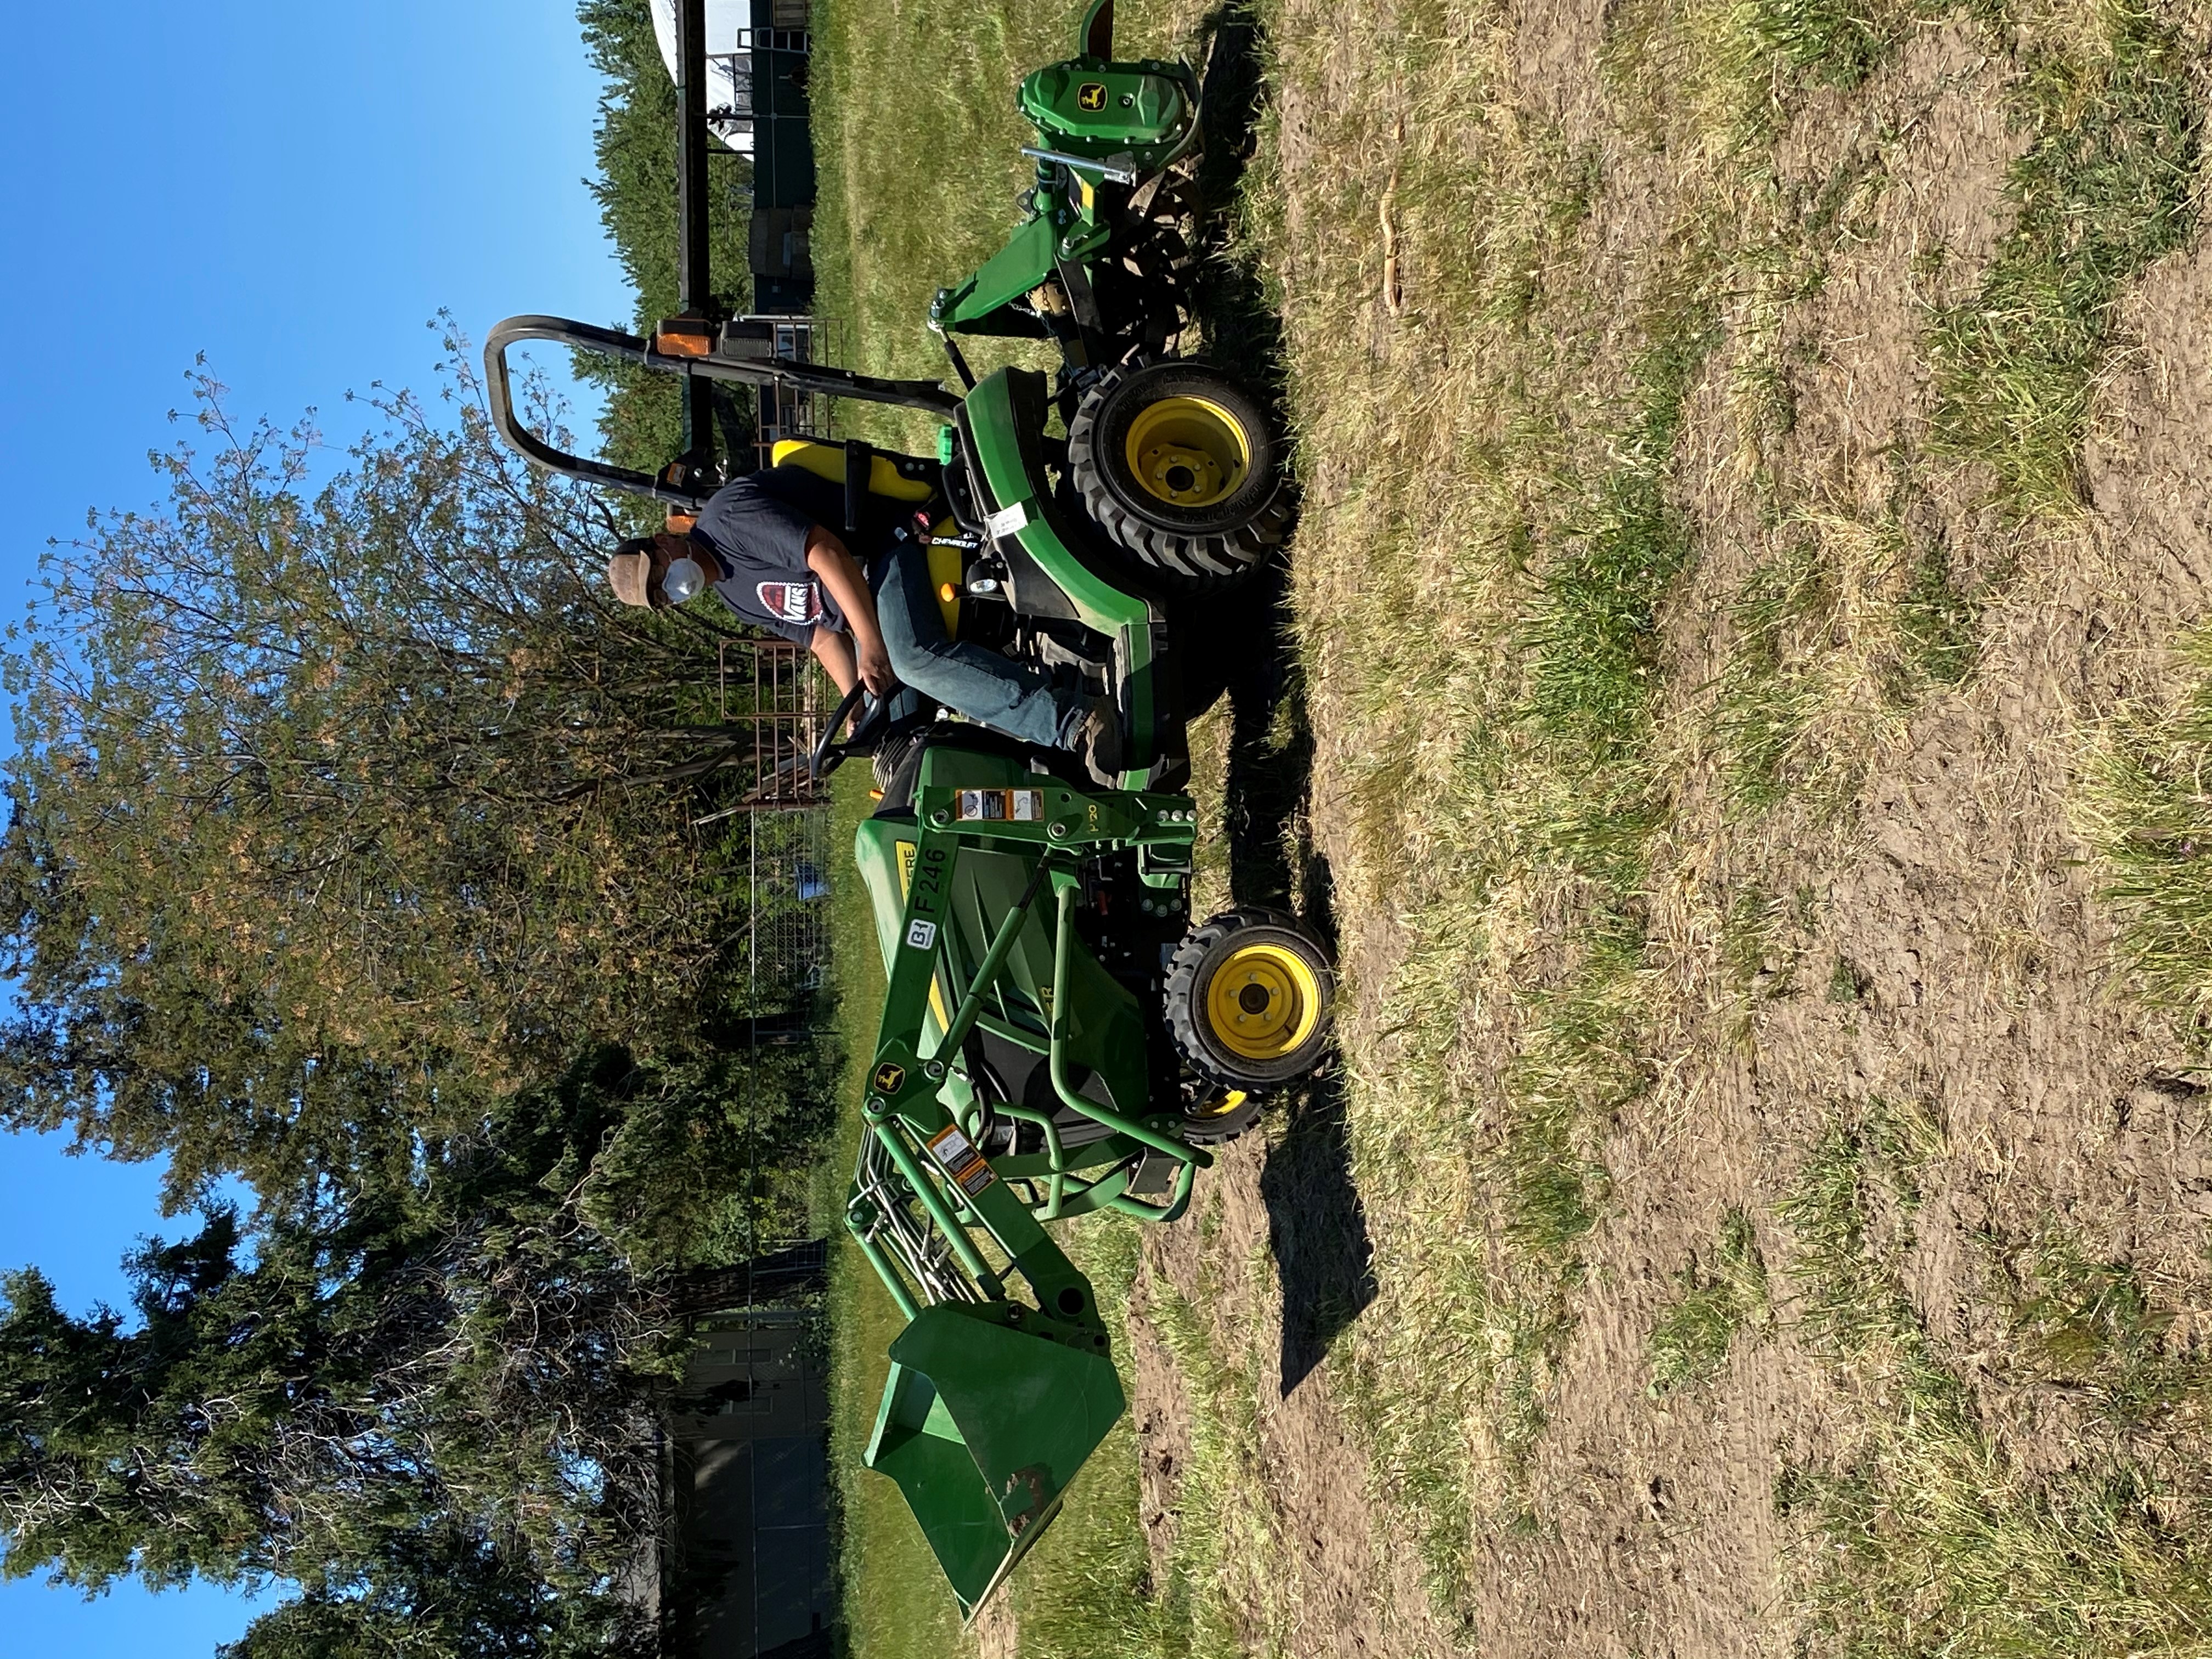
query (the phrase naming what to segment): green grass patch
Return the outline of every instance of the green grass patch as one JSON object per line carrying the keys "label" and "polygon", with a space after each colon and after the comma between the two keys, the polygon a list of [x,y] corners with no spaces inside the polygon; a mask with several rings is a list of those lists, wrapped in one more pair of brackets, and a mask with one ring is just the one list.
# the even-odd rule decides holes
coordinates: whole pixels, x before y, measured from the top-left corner
{"label": "green grass patch", "polygon": [[1497,1163],[1506,1181],[1510,1231],[1517,1244],[1571,1277],[1576,1242],[1595,1224],[1610,1182],[1594,1143],[1593,1128],[1649,1084],[1649,1075],[1636,1043],[1644,938],[1631,918],[1614,914],[1600,918],[1590,928],[1583,960],[1561,985],[1528,993],[1522,1007],[1527,1023],[1508,1078],[1504,1143]]}
{"label": "green grass patch", "polygon": [[2203,1364],[2186,1348],[2168,1346],[2175,1328],[2174,1310],[2160,1304],[2136,1267],[2128,1261],[2106,1259],[2091,1252],[2075,1233],[2053,1224],[2040,1231],[2008,1261],[2014,1331],[2033,1357],[2038,1372],[2058,1386],[2094,1395],[2105,1415],[2130,1427],[2148,1425],[2197,1395],[2207,1380]]}
{"label": "green grass patch", "polygon": [[1916,19],[1942,9],[1934,0],[1627,0],[1610,10],[1600,68],[1624,103],[1628,124],[1655,144],[1694,143],[1753,162],[1781,134],[1809,92],[1822,88],[1850,90],[1863,84],[1901,43]]}
{"label": "green grass patch", "polygon": [[1661,600],[1692,553],[1687,531],[1664,496],[1688,385],[1717,338],[1709,301],[1692,292],[1671,295],[1645,320],[1648,343],[1633,376],[1639,407],[1617,439],[1618,465],[1606,472],[1561,529],[1565,553],[1543,568],[1521,637],[1531,660],[1526,716],[1547,740],[1550,759],[1578,777],[1625,784],[1640,797],[1640,758],[1656,675],[1656,611]]}
{"label": "green grass patch", "polygon": [[1650,1392],[1659,1395],[1706,1382],[1717,1374],[1738,1332],[1765,1325],[1771,1316],[1766,1270],[1748,1214],[1738,1207],[1727,1212],[1708,1261],[1692,1263],[1678,1278],[1679,1296],[1654,1326],[1648,1345],[1652,1376]]}
{"label": "green grass patch", "polygon": [[1957,580],[1941,543],[1911,534],[1895,510],[1857,515],[1808,508],[1791,513],[1771,533],[1776,551],[1745,579],[1729,605],[1731,646],[1716,689],[1710,721],[1732,804],[1749,812],[1765,812],[1794,799],[1820,817],[1832,817],[1850,804],[1870,768],[1930,694],[1963,683],[1979,657],[1982,614],[2008,573],[1992,570],[1967,585]]}
{"label": "green grass patch", "polygon": [[1777,558],[1753,571],[1731,607],[1736,637],[1722,678],[1712,724],[1726,757],[1726,780],[1735,799],[1755,811],[1771,807],[1790,793],[1790,762],[1822,706],[1824,690],[1818,669],[1791,651],[1792,636],[1816,623],[1828,590],[1808,538],[1802,538]]}
{"label": "green grass patch", "polygon": [[2156,259],[2184,244],[2195,227],[2203,112],[2191,49],[2145,5],[2117,0],[2096,9],[2106,28],[2101,52],[2030,47],[2013,98],[2016,125],[2033,137],[2008,180],[2019,210],[1976,296],[1939,314],[1929,339],[1937,380],[1932,433],[1938,453],[1984,462],[1994,474],[1997,500],[2020,514],[2075,512],[2086,499],[2082,453],[2097,386],[2115,343],[2119,304],[2129,286]]}
{"label": "green grass patch", "polygon": [[1798,976],[1804,956],[1798,937],[1814,931],[1819,909],[1810,886],[1802,886],[1791,894],[1776,894],[1754,880],[1733,894],[1720,918],[1719,954],[1734,1006],[1733,1034],[1739,1043],[1748,1043],[1753,1035],[1753,1019],[1759,1005],[1793,997],[1802,989]]}
{"label": "green grass patch", "polygon": [[2212,1018],[2212,628],[2184,633],[2173,647],[2185,680],[2169,702],[2127,704],[2092,737],[2077,781],[2074,803],[2079,826],[2094,850],[2104,896],[2119,912],[2118,952],[2144,996],[2188,1021],[2202,1042]]}
{"label": "green grass patch", "polygon": [[[2092,1413],[2075,1431],[2065,1464],[2050,1474],[2032,1474],[1987,1427],[1965,1374],[1929,1340],[1900,1276],[1922,1174],[1939,1140],[1925,1115],[1872,1101],[1858,1112],[1839,1115],[1807,1158],[1783,1214],[1796,1239],[1790,1273],[1811,1340],[1838,1364],[1838,1385],[1863,1395],[1864,1439],[1841,1467],[1791,1469],[1778,1486],[1778,1504],[1799,1532],[1796,1574],[1817,1637],[1827,1650],[1863,1656],[2194,1654],[2212,1650],[2212,1556],[2203,1498],[2154,1476],[2134,1455],[2109,1409]],[[2021,1313],[2027,1326],[2055,1339],[2071,1365],[2141,1349],[2165,1319],[2127,1275],[2048,1237],[2030,1247]],[[2212,1380],[2192,1361],[2194,1386]]]}
{"label": "green grass patch", "polygon": [[885,981],[868,900],[847,854],[859,823],[873,811],[868,768],[855,763],[841,769],[832,780],[832,840],[842,877],[831,884],[832,955],[837,1034],[843,1053],[836,1133],[817,1185],[816,1222],[833,1240],[827,1307],[830,1334],[830,1459],[839,1499],[839,1569],[848,1651],[856,1659],[928,1659],[973,1650],[963,1632],[957,1603],[896,1486],[860,1465],[887,1372],[887,1347],[905,1325],[902,1317],[843,1225],[843,1202],[863,1128],[858,1109],[876,1039]]}

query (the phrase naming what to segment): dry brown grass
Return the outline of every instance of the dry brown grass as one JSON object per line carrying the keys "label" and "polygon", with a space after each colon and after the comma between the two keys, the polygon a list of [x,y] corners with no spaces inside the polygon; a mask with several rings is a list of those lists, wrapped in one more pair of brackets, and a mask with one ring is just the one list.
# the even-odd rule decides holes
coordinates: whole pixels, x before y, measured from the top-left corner
{"label": "dry brown grass", "polygon": [[[1612,1315],[1586,1264],[1622,1150],[1692,1126],[1777,997],[1867,998],[1866,972],[1821,944],[1820,867],[1849,862],[1870,781],[1900,763],[1924,708],[1971,678],[2019,561],[2069,556],[2018,513],[2070,513],[2051,481],[2076,476],[2085,409],[2114,349],[2113,298],[2167,246],[2172,229],[2097,214],[2152,173],[2191,118],[2161,22],[2118,6],[1985,22],[1975,45],[2015,66],[1982,82],[2045,141],[2012,176],[2015,198],[2074,204],[2074,240],[2023,220],[1975,267],[1920,229],[1888,254],[1926,181],[1925,125],[1972,62],[1914,94],[1899,54],[1944,50],[1942,7],[1655,0],[1613,9],[1603,29],[1559,40],[1583,7],[1404,5],[1365,19],[1287,3],[1269,12],[1279,87],[1276,159],[1255,214],[1264,266],[1280,298],[1308,500],[1297,547],[1297,598],[1319,745],[1314,792],[1358,991],[1346,1028],[1353,1166],[1381,1266],[1382,1299],[1340,1342],[1335,1361],[1371,1448],[1377,1515],[1418,1534],[1433,1598],[1477,1619],[1483,1559],[1520,1528],[1552,1526],[1541,1471],[1573,1391],[1577,1322]],[[1846,406],[1840,447],[1797,422],[1826,362],[1861,343],[1830,288],[1882,258],[1919,304],[1896,334],[1897,413]]]}
{"label": "dry brown grass", "polygon": [[[2093,497],[2082,450],[2132,353],[2124,302],[2194,225],[2191,140],[2209,29],[2201,9],[2128,3],[1947,5],[1934,0],[1419,0],[1372,12],[1279,0],[1263,6],[1271,98],[1228,252],[1276,307],[1304,498],[1291,585],[1314,769],[1290,860],[1325,859],[1345,946],[1344,1117],[1379,1293],[1330,1346],[1324,1378],[1365,1463],[1365,1500],[1328,1518],[1372,1531],[1372,1577],[1334,1588],[1382,1650],[1772,1651],[1794,1639],[1885,1654],[1954,1634],[1972,1651],[2094,1651],[2197,1640],[2199,1555],[2143,1515],[2191,1515],[2200,1425],[2165,1395],[2135,1428],[2073,1417],[2045,1337],[2139,1352],[2055,1291],[2033,1312],[1988,1265],[2045,1236],[2054,1205],[2094,1231],[2182,1230],[2190,1213],[2058,1095],[2117,1091],[2179,1146],[2200,1133],[2186,1085],[2141,1083],[2166,1028],[2130,1012],[2097,967],[2112,922],[2083,887],[2065,799],[2078,735],[2130,680],[2096,653],[2100,627],[2138,645],[2171,609]],[[1349,1568],[1285,1520],[1319,1471],[1297,1463],[1268,1357],[1287,1296],[1271,1261],[1211,1209],[1178,1255],[1142,1258],[1147,1351],[1163,1364],[1153,1429],[1184,1456],[1128,1624],[1095,1620],[1139,1650],[1328,1652],[1318,1576]],[[878,369],[933,368],[918,320],[930,289],[987,249],[1015,183],[1005,87],[1065,32],[1057,9],[928,18],[899,8],[845,42],[830,83],[853,89],[818,235]],[[889,126],[864,106],[941,52],[961,111],[926,142],[946,163],[891,202]],[[1232,736],[1225,714],[1200,733],[1200,793],[1229,804],[1304,740]],[[2074,1481],[2053,1465],[2064,1420],[2130,1475]],[[2136,1372],[2169,1389],[2191,1360],[2170,1319]],[[1760,1260],[1779,1286],[1754,1342],[1729,1339]],[[2205,1284],[2176,1244],[2154,1275],[2167,1309]],[[2119,1245],[2096,1244],[2084,1284],[2139,1271]],[[1206,885],[1225,901],[1237,873],[1217,845]],[[1786,1515],[1763,1472],[1787,1456]]]}

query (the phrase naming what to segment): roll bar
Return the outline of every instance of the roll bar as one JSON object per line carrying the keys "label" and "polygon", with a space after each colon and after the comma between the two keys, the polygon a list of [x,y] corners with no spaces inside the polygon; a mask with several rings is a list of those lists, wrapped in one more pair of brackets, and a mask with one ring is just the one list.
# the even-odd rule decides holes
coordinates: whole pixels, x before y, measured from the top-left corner
{"label": "roll bar", "polygon": [[527,459],[564,477],[641,495],[690,513],[703,506],[707,495],[656,477],[558,451],[523,425],[514,410],[507,355],[509,347],[524,341],[541,340],[637,364],[649,370],[678,376],[689,388],[700,380],[719,380],[915,408],[947,416],[960,405],[960,398],[937,381],[891,380],[865,375],[849,370],[779,358],[735,358],[714,354],[675,355],[658,350],[647,339],[611,329],[556,317],[526,314],[507,319],[491,329],[483,353],[492,423],[504,441]]}

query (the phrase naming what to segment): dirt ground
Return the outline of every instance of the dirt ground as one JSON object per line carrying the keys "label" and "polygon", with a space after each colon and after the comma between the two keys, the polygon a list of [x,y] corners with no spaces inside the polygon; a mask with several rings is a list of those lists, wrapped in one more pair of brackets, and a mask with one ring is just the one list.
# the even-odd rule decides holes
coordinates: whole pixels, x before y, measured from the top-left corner
{"label": "dirt ground", "polygon": [[[1673,487],[1700,551],[1662,612],[1667,695],[1659,727],[1677,752],[1673,822],[1649,889],[1660,1082],[1621,1108],[1601,1148],[1612,1188],[1593,1232],[1530,1480],[1534,1525],[1477,1537],[1471,1628],[1448,1628],[1427,1598],[1398,1517],[1377,1510],[1365,1455],[1325,1352],[1343,1329],[1387,1315],[1398,1261],[1375,1248],[1346,1164],[1340,1100],[1331,1086],[1226,1152],[1208,1182],[1207,1210],[1149,1238],[1132,1310],[1146,1523],[1164,1560],[1192,1446],[1190,1389],[1159,1344],[1146,1310],[1170,1285],[1206,1311],[1224,1346],[1251,1355],[1269,1583],[1249,1587],[1251,1638],[1294,1655],[1749,1655],[1787,1652],[1798,1632],[1774,1486],[1785,1462],[1833,1455],[1863,1430],[1850,1379],[1800,1345],[1790,1317],[1787,1239],[1772,1216],[1806,1149],[1840,1104],[1881,1097],[1924,1102],[1942,1126],[1907,1269],[1911,1299],[1949,1363],[1970,1377],[2002,1444],[2025,1469],[2063,1466],[2075,1449],[2065,1411],[1994,1364],[1987,1244],[2059,1223],[2140,1271],[2184,1309],[2212,1307],[2203,1244],[2212,1210],[2212,1109],[2172,1030],[2127,994],[2111,966],[2112,928],[2067,805],[2086,733],[2123,701],[2167,684],[2173,633],[2207,617],[2212,562],[2212,258],[2201,237],[2153,269],[2127,301],[2125,338],[2100,392],[2087,470],[2093,504],[2077,520],[2022,528],[1990,514],[1972,468],[1927,466],[1910,511],[1961,569],[2003,571],[1972,674],[1896,721],[1860,728],[1846,810],[1746,821],[1728,812],[1701,725],[1729,641],[1728,603],[1766,544],[1726,361],[1711,362],[1691,394]],[[1856,147],[1879,147],[1884,176],[1817,294],[1785,306],[1780,321],[1795,420],[1765,457],[1798,497],[1861,512],[1893,496],[1899,457],[1921,453],[1932,391],[1923,339],[1929,310],[1972,291],[2007,225],[2004,172],[2021,148],[1996,96],[2003,70],[1960,24],[1921,31],[1864,88],[1812,101],[1778,143],[1781,169],[1814,174]],[[1606,185],[1583,246],[1613,258],[1662,233],[1664,190],[1595,70],[1605,0],[1530,0],[1517,11],[1507,96],[1601,152]],[[1735,1206],[1753,1216],[1777,1287],[1777,1322],[1702,1388],[1655,1399],[1646,1343],[1682,1272]],[[1386,1042],[1379,1012],[1401,948],[1388,916],[1339,908],[1347,1070]],[[1749,885],[1808,896],[1771,945],[1760,976],[1797,988],[1746,1001],[1717,967],[1718,895]],[[1327,802],[1341,765],[1340,709],[1315,691],[1312,800]],[[1310,814],[1315,851],[1340,872],[1363,855],[1325,806]],[[1278,115],[1288,143],[1303,126],[1293,88]],[[1378,291],[1370,324],[1387,342],[1389,301]],[[1463,1075],[1504,1063],[1474,1054]]]}

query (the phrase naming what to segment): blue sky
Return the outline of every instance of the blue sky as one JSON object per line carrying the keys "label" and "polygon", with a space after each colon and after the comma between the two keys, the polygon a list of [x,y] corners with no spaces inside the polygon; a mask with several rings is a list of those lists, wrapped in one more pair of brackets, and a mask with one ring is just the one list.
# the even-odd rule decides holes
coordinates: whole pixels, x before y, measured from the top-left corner
{"label": "blue sky", "polygon": [[[343,395],[375,382],[428,386],[438,340],[423,325],[444,307],[477,338],[500,316],[524,310],[623,321],[630,304],[585,185],[597,86],[564,0],[200,0],[190,6],[131,0],[96,7],[18,0],[6,8],[8,49],[0,69],[0,312],[9,336],[0,355],[0,617],[16,614],[46,539],[78,533],[88,507],[146,507],[158,495],[144,456],[183,434],[164,416],[189,401],[184,375],[203,351],[235,413],[289,422],[315,405],[330,442],[342,447],[360,424]],[[39,1263],[72,1309],[122,1300],[118,1255],[158,1226],[157,1170],[63,1157],[59,1138],[0,1137],[0,1267]],[[155,1596],[120,1590],[93,1604],[33,1580],[0,1585],[0,1658],[154,1659],[204,1655],[243,1628],[251,1609],[214,1590]]]}

